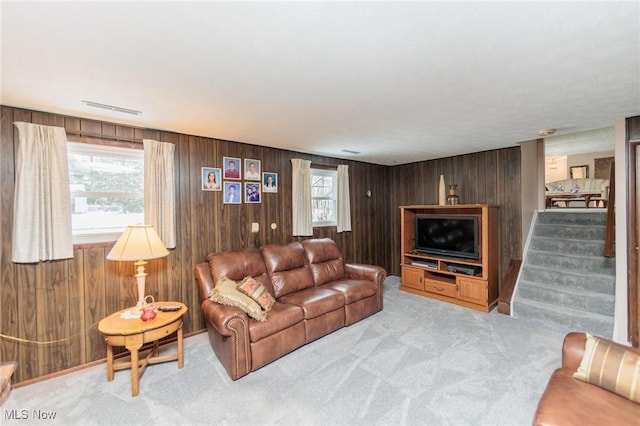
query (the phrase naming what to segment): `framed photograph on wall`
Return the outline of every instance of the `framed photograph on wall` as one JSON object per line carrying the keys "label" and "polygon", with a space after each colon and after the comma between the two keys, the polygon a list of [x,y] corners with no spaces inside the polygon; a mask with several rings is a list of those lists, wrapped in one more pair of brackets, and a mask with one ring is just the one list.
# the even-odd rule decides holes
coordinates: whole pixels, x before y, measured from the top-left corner
{"label": "framed photograph on wall", "polygon": [[223,204],[242,204],[242,188],[240,182],[230,182],[224,181],[224,199]]}
{"label": "framed photograph on wall", "polygon": [[244,172],[245,180],[255,180],[260,181],[261,165],[261,161],[253,159],[244,159]]}
{"label": "framed photograph on wall", "polygon": [[245,182],[245,203],[261,203],[261,190],[260,183]]}
{"label": "framed photograph on wall", "polygon": [[240,158],[232,157],[223,157],[224,175],[224,179],[232,179],[237,180],[241,179],[241,163]]}
{"label": "framed photograph on wall", "polygon": [[221,178],[221,168],[202,167],[202,172],[201,176],[202,182],[202,190],[207,191],[222,191]]}
{"label": "framed photograph on wall", "polygon": [[579,166],[574,166],[570,167],[570,178],[573,179],[583,179],[588,178],[588,169],[589,169],[588,165],[583,165]]}
{"label": "framed photograph on wall", "polygon": [[263,192],[278,193],[278,184],[277,173],[269,172],[262,172],[262,180]]}

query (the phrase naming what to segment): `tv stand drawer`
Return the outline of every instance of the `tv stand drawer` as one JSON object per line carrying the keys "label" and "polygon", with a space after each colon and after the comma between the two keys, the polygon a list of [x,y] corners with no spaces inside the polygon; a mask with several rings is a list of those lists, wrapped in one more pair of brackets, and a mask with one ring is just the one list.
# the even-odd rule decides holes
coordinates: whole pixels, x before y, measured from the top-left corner
{"label": "tv stand drawer", "polygon": [[457,296],[457,285],[437,280],[429,279],[424,279],[424,287],[425,291],[449,297],[456,298]]}

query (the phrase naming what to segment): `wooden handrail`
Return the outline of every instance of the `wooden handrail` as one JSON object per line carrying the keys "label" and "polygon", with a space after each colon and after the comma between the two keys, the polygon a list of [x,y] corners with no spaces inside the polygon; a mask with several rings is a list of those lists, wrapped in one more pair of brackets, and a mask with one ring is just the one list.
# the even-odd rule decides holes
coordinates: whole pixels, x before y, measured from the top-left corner
{"label": "wooden handrail", "polygon": [[498,312],[507,315],[511,315],[511,302],[514,295],[516,281],[522,264],[522,259],[510,259],[499,294],[498,303]]}
{"label": "wooden handrail", "polygon": [[607,202],[607,210],[606,223],[605,238],[604,257],[613,257],[614,253],[614,239],[615,217],[614,213],[615,209],[615,162],[612,160],[611,165],[609,182],[610,182],[608,199]]}

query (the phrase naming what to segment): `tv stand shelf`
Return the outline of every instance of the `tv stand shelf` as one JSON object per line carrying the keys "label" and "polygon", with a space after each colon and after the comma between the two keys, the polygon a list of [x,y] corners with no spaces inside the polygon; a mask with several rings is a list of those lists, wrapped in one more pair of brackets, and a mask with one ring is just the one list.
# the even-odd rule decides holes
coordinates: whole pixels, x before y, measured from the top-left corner
{"label": "tv stand shelf", "polygon": [[[401,265],[402,275],[401,290],[485,312],[489,312],[497,303],[498,295],[498,258],[497,207],[481,204],[471,205],[439,206],[422,205],[401,206]],[[478,221],[478,259],[457,258],[434,255],[415,251],[416,232],[415,231],[416,215],[457,216],[476,216]]]}

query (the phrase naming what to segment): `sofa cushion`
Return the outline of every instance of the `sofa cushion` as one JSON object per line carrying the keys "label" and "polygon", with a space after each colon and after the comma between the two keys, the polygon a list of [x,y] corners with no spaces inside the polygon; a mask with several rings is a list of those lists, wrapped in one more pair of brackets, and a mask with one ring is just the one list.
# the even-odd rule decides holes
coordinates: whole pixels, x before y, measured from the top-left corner
{"label": "sofa cushion", "polygon": [[342,294],[332,290],[324,288],[311,287],[306,289],[295,292],[282,297],[278,300],[282,302],[298,306],[303,310],[305,319],[311,319],[343,307],[345,303],[344,298]]}
{"label": "sofa cushion", "polygon": [[584,355],[580,365],[574,374],[575,378],[603,388],[630,400],[640,403],[640,358],[638,354],[614,344],[610,341],[587,334]]}
{"label": "sofa cushion", "polygon": [[248,296],[258,303],[265,312],[269,311],[276,300],[269,294],[263,284],[258,281],[251,276],[247,276],[238,284],[237,289],[242,293]]}
{"label": "sofa cushion", "polygon": [[274,295],[272,284],[268,276],[260,250],[256,248],[247,248],[249,249],[236,250],[224,252],[212,253],[207,256],[209,266],[214,284],[220,277],[225,276],[232,280],[239,281],[250,275],[262,283],[270,294]]}
{"label": "sofa cushion", "polygon": [[305,255],[310,266],[315,284],[319,285],[345,277],[344,264],[341,253],[336,243],[332,240],[328,238],[312,239],[301,241],[305,251]]}
{"label": "sofa cushion", "polygon": [[327,288],[341,293],[345,299],[345,304],[350,304],[366,298],[375,295],[377,291],[376,285],[371,281],[355,279],[340,279],[342,280],[333,281],[322,285],[321,288]]}
{"label": "sofa cushion", "polygon": [[259,304],[249,297],[238,290],[236,282],[222,275],[218,280],[215,287],[210,291],[209,299],[215,302],[224,305],[237,307],[241,309],[251,317],[259,321],[265,321],[267,313],[261,308]]}
{"label": "sofa cushion", "polygon": [[313,276],[306,260],[304,249],[301,243],[296,242],[285,245],[277,245],[273,244],[264,246],[260,249],[262,253],[267,272],[273,286],[275,299],[278,299],[283,296],[300,290],[314,286]]}
{"label": "sofa cushion", "polygon": [[252,322],[249,331],[250,341],[255,342],[289,328],[298,323],[303,321],[304,317],[303,311],[300,307],[284,303],[280,303],[276,301],[270,310],[268,320],[263,322]]}

